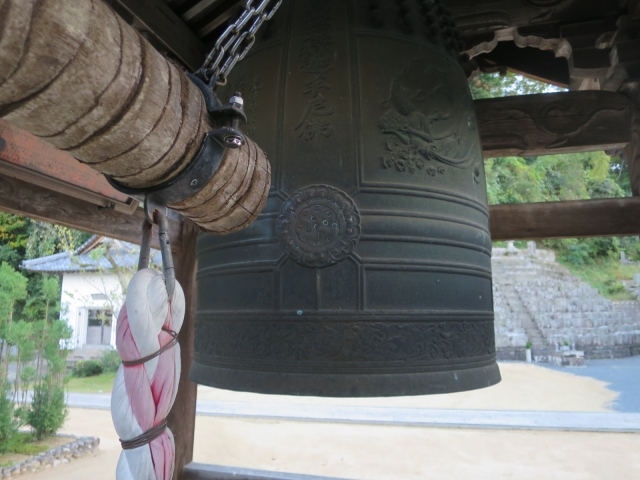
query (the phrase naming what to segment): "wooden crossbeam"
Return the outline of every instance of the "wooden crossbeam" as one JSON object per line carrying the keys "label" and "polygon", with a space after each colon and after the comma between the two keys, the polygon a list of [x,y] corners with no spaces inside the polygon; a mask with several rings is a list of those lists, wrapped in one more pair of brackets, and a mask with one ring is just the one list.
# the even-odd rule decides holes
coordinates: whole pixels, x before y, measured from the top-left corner
{"label": "wooden crossbeam", "polygon": [[[551,238],[640,235],[640,197],[627,198],[522,204],[496,205],[490,207],[490,228],[493,240],[529,240]],[[94,204],[12,178],[0,175],[0,210],[41,220],[56,223],[88,232],[112,237],[139,244],[143,213],[140,208],[132,215],[108,209],[99,210]],[[179,220],[171,220],[171,240],[174,251],[182,251],[183,230]],[[153,245],[157,248],[157,236],[153,234]]]}
{"label": "wooden crossbeam", "polygon": [[[137,209],[133,214],[129,214],[111,209],[101,209],[95,204],[13,178],[0,175],[0,210],[11,213],[62,225],[91,233],[102,235],[127,241],[133,243],[140,243],[141,237],[141,228],[144,217],[143,209]],[[171,219],[170,224],[170,238],[173,250],[180,251],[182,238],[180,221]],[[152,246],[158,249],[157,232],[152,235]]]}
{"label": "wooden crossbeam", "polygon": [[568,92],[507,97],[474,101],[485,158],[511,156],[528,156],[589,151],[623,149],[631,140],[631,114],[630,99],[622,94],[605,91],[574,91]]}
{"label": "wooden crossbeam", "polygon": [[490,229],[493,240],[534,240],[538,239],[613,236],[623,236],[640,235],[640,197],[626,198],[521,204],[495,205],[490,207]]}

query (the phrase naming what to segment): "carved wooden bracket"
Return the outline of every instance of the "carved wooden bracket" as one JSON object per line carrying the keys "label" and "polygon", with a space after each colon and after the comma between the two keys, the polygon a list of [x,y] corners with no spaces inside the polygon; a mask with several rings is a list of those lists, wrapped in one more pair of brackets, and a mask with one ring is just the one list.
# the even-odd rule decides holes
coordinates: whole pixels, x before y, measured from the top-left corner
{"label": "carved wooden bracket", "polygon": [[624,148],[631,140],[631,110],[629,98],[622,94],[600,91],[580,91],[548,94],[520,96],[481,100],[475,102],[480,134],[485,158],[518,155],[523,156],[601,150],[610,150]]}

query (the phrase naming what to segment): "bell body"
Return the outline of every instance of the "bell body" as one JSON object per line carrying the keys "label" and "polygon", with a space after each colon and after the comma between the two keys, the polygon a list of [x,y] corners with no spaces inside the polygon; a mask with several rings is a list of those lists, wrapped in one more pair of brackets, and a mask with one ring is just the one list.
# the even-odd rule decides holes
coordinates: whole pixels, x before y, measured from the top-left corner
{"label": "bell body", "polygon": [[192,380],[225,389],[265,393],[328,396],[386,396],[457,392],[489,386],[501,381],[495,357],[490,253],[491,249],[483,158],[467,79],[448,45],[452,42],[450,22],[436,11],[426,12],[415,2],[380,1],[374,10],[366,0],[285,0],[264,37],[257,41],[249,56],[235,67],[224,93],[242,92],[249,121],[244,129],[269,156],[274,173],[267,206],[252,227],[225,237],[202,235],[198,242],[198,300]]}

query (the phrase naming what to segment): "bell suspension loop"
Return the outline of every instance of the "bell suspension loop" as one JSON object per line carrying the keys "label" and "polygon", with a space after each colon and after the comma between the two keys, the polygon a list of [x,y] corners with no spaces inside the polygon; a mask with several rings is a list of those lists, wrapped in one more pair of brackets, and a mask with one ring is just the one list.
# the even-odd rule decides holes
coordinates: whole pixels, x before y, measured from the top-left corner
{"label": "bell suspension loop", "polygon": [[158,235],[163,267],[162,269],[169,301],[172,299],[176,284],[175,270],[171,248],[169,229],[169,224],[167,214],[167,207],[162,205],[157,204],[147,196],[144,201],[145,215],[145,219],[142,226],[142,238],[141,242],[138,266],[138,270],[149,268],[150,262],[150,249],[152,230],[154,224],[158,226]]}
{"label": "bell suspension loop", "polygon": [[244,10],[234,22],[230,24],[217,40],[202,66],[196,75],[207,84],[208,88],[213,92],[217,86],[224,86],[227,82],[227,76],[237,63],[244,59],[253,46],[256,40],[255,35],[264,22],[271,20],[284,0],[245,0]]}

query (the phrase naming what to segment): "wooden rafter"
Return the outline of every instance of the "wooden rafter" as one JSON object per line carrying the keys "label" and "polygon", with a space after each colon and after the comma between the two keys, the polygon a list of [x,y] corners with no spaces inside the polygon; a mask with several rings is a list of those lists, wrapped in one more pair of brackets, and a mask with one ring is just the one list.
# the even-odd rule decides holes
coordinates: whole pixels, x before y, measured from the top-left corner
{"label": "wooden rafter", "polygon": [[203,43],[196,35],[169,7],[165,1],[161,0],[109,0],[108,3],[126,20],[132,23],[134,27],[143,33],[156,48],[169,53],[193,71],[200,68],[205,58],[205,49]]}

